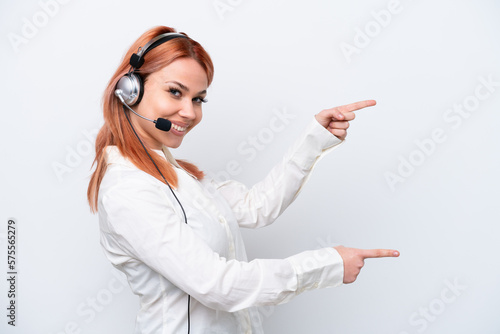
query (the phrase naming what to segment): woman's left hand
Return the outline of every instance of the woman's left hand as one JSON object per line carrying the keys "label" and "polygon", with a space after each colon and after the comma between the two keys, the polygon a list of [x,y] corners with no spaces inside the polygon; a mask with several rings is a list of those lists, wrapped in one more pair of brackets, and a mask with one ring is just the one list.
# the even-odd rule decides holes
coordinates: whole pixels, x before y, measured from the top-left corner
{"label": "woman's left hand", "polygon": [[349,126],[349,122],[353,120],[355,117],[354,111],[367,107],[374,106],[377,102],[374,100],[366,100],[342,106],[336,107],[330,109],[326,109],[315,115],[316,120],[329,131],[334,135],[340,139],[344,140],[347,134],[347,130]]}

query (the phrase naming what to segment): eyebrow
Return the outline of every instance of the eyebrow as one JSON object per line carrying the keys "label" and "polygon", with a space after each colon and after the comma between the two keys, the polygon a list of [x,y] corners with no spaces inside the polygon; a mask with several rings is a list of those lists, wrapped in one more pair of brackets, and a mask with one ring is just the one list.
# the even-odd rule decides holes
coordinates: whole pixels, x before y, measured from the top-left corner
{"label": "eyebrow", "polygon": [[[188,87],[181,83],[177,81],[168,81],[165,83],[173,83],[179,86],[181,89],[187,91],[185,92],[189,92],[190,91]],[[203,90],[199,92],[198,91],[198,95],[206,94],[207,92],[207,90]]]}

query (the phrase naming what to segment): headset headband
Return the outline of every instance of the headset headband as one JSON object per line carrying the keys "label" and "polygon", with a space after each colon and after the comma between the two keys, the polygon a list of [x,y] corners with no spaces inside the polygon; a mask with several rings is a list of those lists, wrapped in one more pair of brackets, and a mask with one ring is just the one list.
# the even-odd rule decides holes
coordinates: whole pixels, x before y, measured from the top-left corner
{"label": "headset headband", "polygon": [[149,51],[166,42],[172,39],[180,37],[181,38],[187,38],[187,36],[177,33],[166,33],[157,36],[151,40],[143,47],[141,47],[137,54],[135,53],[131,55],[130,61],[130,65],[135,69],[139,69],[143,65],[144,61],[144,57]]}

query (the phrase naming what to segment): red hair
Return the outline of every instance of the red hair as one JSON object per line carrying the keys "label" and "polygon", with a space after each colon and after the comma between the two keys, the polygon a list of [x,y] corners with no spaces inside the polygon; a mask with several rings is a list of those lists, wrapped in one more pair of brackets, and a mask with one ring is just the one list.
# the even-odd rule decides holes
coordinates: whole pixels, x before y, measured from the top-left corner
{"label": "red hair", "polygon": [[[128,158],[139,169],[153,176],[164,183],[163,179],[160,174],[140,143],[135,136],[122,109],[122,104],[114,94],[118,80],[130,70],[129,59],[139,48],[158,35],[171,32],[177,32],[172,28],[159,26],[149,30],[137,39],[127,52],[117,70],[110,80],[103,96],[103,107],[104,123],[97,136],[95,145],[96,153],[92,166],[97,165],[90,179],[87,195],[91,211],[95,213],[98,209],[98,194],[101,182],[107,169],[107,165],[104,155],[105,148],[110,145],[115,145],[124,157]],[[160,70],[180,58],[191,58],[198,62],[206,72],[209,86],[212,81],[214,72],[213,64],[208,54],[199,43],[189,38],[177,38],[164,43],[148,52],[144,63],[136,73],[140,73],[144,83],[149,75]],[[169,184],[173,187],[177,187],[177,175],[169,163],[147,148],[154,161]],[[199,179],[203,178],[204,174],[195,165],[181,160],[177,160],[180,166]],[[127,115],[130,110],[126,110]]]}

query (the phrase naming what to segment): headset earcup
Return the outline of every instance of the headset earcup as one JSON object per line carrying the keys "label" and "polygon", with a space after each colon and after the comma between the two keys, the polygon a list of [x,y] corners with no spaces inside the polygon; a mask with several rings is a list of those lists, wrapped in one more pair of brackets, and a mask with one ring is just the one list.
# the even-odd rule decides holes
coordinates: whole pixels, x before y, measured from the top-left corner
{"label": "headset earcup", "polygon": [[121,90],[122,94],[121,94],[124,100],[127,105],[132,106],[138,103],[142,99],[143,91],[142,78],[138,74],[132,73],[128,73],[121,78],[118,82],[116,88],[117,90]]}

